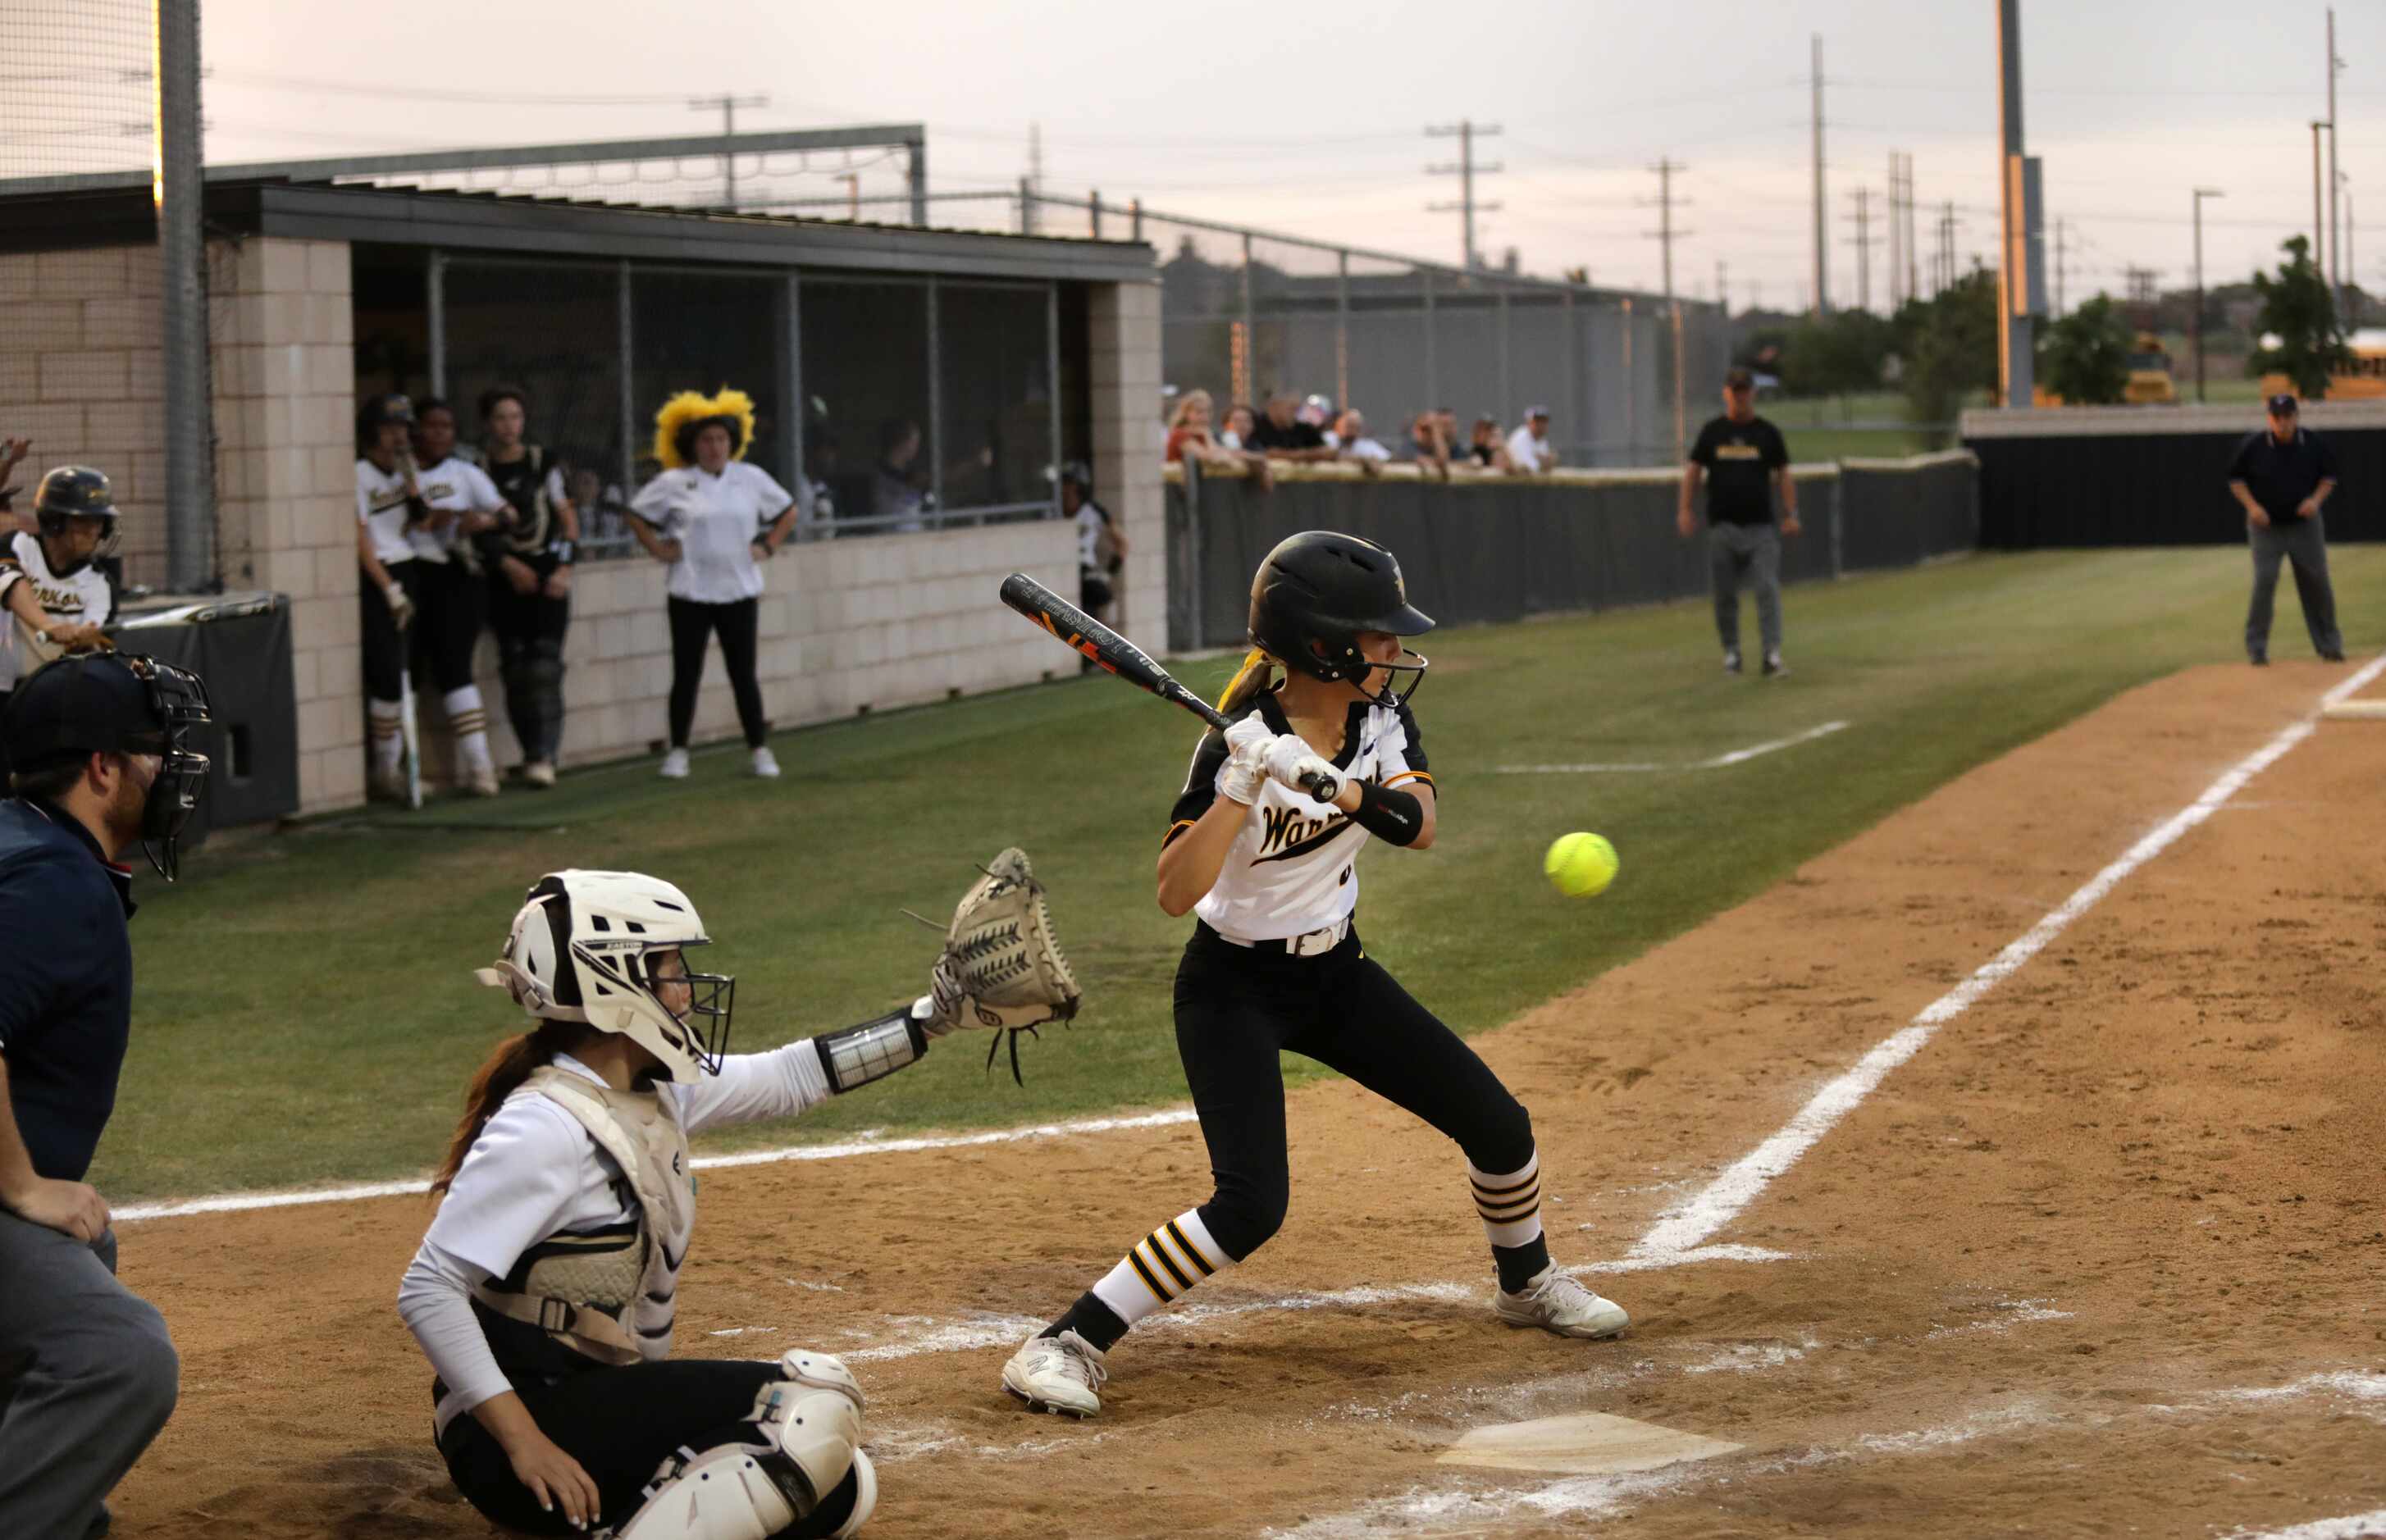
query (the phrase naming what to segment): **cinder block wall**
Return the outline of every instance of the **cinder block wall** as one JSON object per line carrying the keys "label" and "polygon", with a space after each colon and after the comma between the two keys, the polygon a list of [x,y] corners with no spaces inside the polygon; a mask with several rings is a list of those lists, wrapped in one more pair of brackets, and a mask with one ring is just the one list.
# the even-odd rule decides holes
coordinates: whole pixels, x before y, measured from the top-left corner
{"label": "cinder block wall", "polygon": [[1119,628],[1151,651],[1166,645],[1166,567],[1162,468],[1165,431],[1161,416],[1161,292],[1156,284],[1122,284],[1099,287],[1090,297],[1089,317],[1093,449],[1097,488],[1114,518],[1120,520],[1129,541]]}

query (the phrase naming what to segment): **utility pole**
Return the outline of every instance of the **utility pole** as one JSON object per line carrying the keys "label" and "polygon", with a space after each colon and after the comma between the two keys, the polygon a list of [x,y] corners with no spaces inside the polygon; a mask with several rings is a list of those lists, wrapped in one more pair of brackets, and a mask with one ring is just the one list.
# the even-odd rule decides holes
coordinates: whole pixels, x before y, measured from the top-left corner
{"label": "utility pole", "polygon": [[1044,169],[1039,121],[1031,120],[1028,153],[1028,167],[1021,186],[1021,233],[1030,235],[1037,233],[1040,200]]}
{"label": "utility pole", "polygon": [[[719,110],[722,115],[724,138],[735,139],[735,113],[739,106],[760,107],[769,106],[771,99],[768,94],[737,95],[725,94],[721,95],[695,98],[686,103],[690,110]],[[734,147],[723,154],[724,186],[723,206],[734,210],[737,206],[736,175]]]}
{"label": "utility pole", "polygon": [[1869,310],[1869,248],[1871,242],[1869,232],[1869,189],[1859,185],[1851,194],[1855,207],[1854,220],[1858,232],[1853,242],[1857,254],[1857,276],[1856,307],[1859,310]]}
{"label": "utility pole", "polygon": [[1903,182],[1905,193],[1905,251],[1907,266],[1906,298],[1911,300],[1918,297],[1919,284],[1917,209],[1915,194],[1912,157],[1910,154],[1903,156]]}
{"label": "utility pole", "polygon": [[1940,247],[1934,287],[1934,294],[1953,286],[1956,280],[1955,233],[1962,222],[1956,219],[1953,200],[1944,202],[1942,216],[1938,222]]}
{"label": "utility pole", "polygon": [[1457,137],[1461,146],[1457,162],[1425,167],[1427,175],[1458,175],[1461,180],[1461,196],[1457,202],[1427,205],[1427,212],[1462,212],[1463,226],[1463,267],[1471,271],[1482,267],[1477,242],[1476,217],[1478,212],[1498,212],[1502,207],[1499,202],[1478,203],[1475,189],[1475,178],[1500,172],[1505,168],[1499,162],[1477,166],[1473,144],[1476,138],[1497,136],[1502,131],[1498,125],[1478,126],[1463,119],[1454,125],[1429,126],[1424,131],[1428,137]]}
{"label": "utility pole", "polygon": [[1815,314],[1819,317],[1829,314],[1827,282],[1827,219],[1824,139],[1824,89],[1822,40],[1818,32],[1812,38],[1812,152],[1814,192],[1814,292]]}
{"label": "utility pole", "polygon": [[1660,227],[1657,231],[1644,232],[1644,237],[1656,239],[1661,243],[1662,263],[1662,293],[1670,303],[1674,296],[1673,271],[1673,249],[1675,241],[1687,237],[1689,232],[1675,230],[1672,217],[1676,202],[1670,191],[1671,178],[1688,168],[1662,157],[1651,169],[1660,180],[1660,193],[1655,204],[1660,213]]}
{"label": "utility pole", "polygon": [[1719,308],[1727,319],[1730,313],[1727,277],[1727,260],[1718,257],[1716,263],[1716,293]]}
{"label": "utility pole", "polygon": [[1902,230],[1902,193],[1898,153],[1893,150],[1890,152],[1888,177],[1887,262],[1888,266],[1887,307],[1892,316],[1899,307],[1903,264],[1901,252]]}
{"label": "utility pole", "polygon": [[1999,328],[2001,349],[2000,378],[2003,406],[2010,410],[2032,405],[2034,361],[2030,296],[2029,167],[2025,150],[2019,0],[1998,0],[2002,147],[1999,168],[2002,199]]}
{"label": "utility pole", "polygon": [[2344,61],[2336,54],[2333,6],[2327,9],[2329,152],[2328,156],[2329,245],[2328,268],[2333,307],[2341,315],[2342,308],[2342,229],[2338,221],[2338,192],[2337,154],[2339,136],[2336,95],[2337,77],[2344,68]]}
{"label": "utility pole", "polygon": [[2058,319],[2065,314],[2066,222],[2058,219],[2055,225],[2054,315]]}
{"label": "utility pole", "polygon": [[2323,215],[2322,154],[2321,144],[2322,131],[2332,127],[2327,121],[2316,119],[2310,123],[2313,140],[2313,226],[2314,233],[2312,257],[2316,270],[2325,275],[2326,226]]}
{"label": "utility pole", "polygon": [[2194,219],[2194,309],[2192,337],[2195,357],[2197,401],[2205,402],[2205,368],[2204,336],[2205,300],[2203,258],[2202,226],[2202,204],[2207,198],[2226,196],[2220,190],[2195,188],[2192,194]]}

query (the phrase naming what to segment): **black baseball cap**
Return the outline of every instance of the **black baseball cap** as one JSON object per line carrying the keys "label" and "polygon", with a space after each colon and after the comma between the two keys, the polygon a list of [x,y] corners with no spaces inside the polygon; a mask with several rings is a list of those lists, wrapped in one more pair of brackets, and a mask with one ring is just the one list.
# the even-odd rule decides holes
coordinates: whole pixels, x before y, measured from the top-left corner
{"label": "black baseball cap", "polygon": [[1728,369],[1724,380],[1725,388],[1730,390],[1744,390],[1752,388],[1753,379],[1750,370],[1744,368],[1735,367]]}
{"label": "black baseball cap", "polygon": [[2267,409],[2272,416],[2292,416],[2297,414],[2299,407],[2298,398],[2291,393],[2279,393],[2267,397]]}
{"label": "black baseball cap", "polygon": [[8,703],[4,731],[15,770],[32,771],[94,752],[162,755],[169,749],[169,725],[155,705],[149,685],[124,657],[111,652],[66,656],[44,666],[18,686]]}

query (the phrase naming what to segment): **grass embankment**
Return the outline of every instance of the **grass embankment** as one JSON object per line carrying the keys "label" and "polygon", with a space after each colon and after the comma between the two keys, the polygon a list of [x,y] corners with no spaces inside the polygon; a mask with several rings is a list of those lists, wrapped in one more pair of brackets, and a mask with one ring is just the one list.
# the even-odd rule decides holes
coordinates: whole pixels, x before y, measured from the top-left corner
{"label": "grass embankment", "polygon": [[[521,1019],[470,972],[494,956],[524,885],[564,865],[650,869],[687,888],[717,939],[703,964],[738,976],[735,1048],[751,1050],[864,1019],[919,991],[936,941],[897,911],[947,914],[976,861],[1017,842],[1050,883],[1056,921],[1088,993],[1081,1022],[1024,1046],[1025,1090],[982,1070],[983,1036],[949,1038],[924,1065],[787,1125],[709,1140],[714,1148],[885,1127],[996,1125],[1182,1098],[1169,1014],[1169,984],[1186,928],[1153,905],[1150,865],[1195,733],[1187,718],[1109,680],[1085,680],[784,735],[780,783],[743,778],[736,756],[699,757],[690,782],[663,783],[646,763],[571,773],[557,792],[346,820],[192,858],[175,889],[144,879],[133,1047],[94,1179],[112,1199],[408,1174],[436,1158],[471,1069]],[[1492,1026],[1741,900],[1950,778],[2178,666],[2236,657],[2243,555],[2218,550],[1986,557],[1789,593],[1790,680],[1723,679],[1703,603],[1437,634],[1418,713],[1443,798],[1442,835],[1430,853],[1369,852],[1361,924],[1373,952],[1463,1032]],[[1627,775],[1499,775],[1500,764],[1696,759],[1839,720],[1848,732],[1727,770]],[[1556,833],[1587,827],[1616,841],[1623,875],[1599,900],[1565,902],[1539,876],[1540,852]],[[2351,546],[2335,553],[2337,583],[2355,595],[2386,582],[2386,550]],[[2353,605],[2354,645],[2386,644],[2386,630]],[[1183,670],[1214,692],[1228,662]],[[2277,640],[2290,653],[2299,635],[2291,600]],[[1418,572],[1413,592],[1431,609],[1432,574]]]}

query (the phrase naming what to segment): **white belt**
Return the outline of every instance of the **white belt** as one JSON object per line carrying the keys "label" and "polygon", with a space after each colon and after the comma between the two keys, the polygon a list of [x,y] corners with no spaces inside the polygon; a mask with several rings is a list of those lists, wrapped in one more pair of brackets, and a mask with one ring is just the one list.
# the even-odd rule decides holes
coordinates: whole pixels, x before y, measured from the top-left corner
{"label": "white belt", "polygon": [[1292,956],[1308,957],[1325,955],[1339,945],[1350,932],[1352,917],[1346,916],[1332,925],[1287,938],[1253,941],[1213,931],[1221,940],[1240,947],[1274,952],[1280,949]]}

